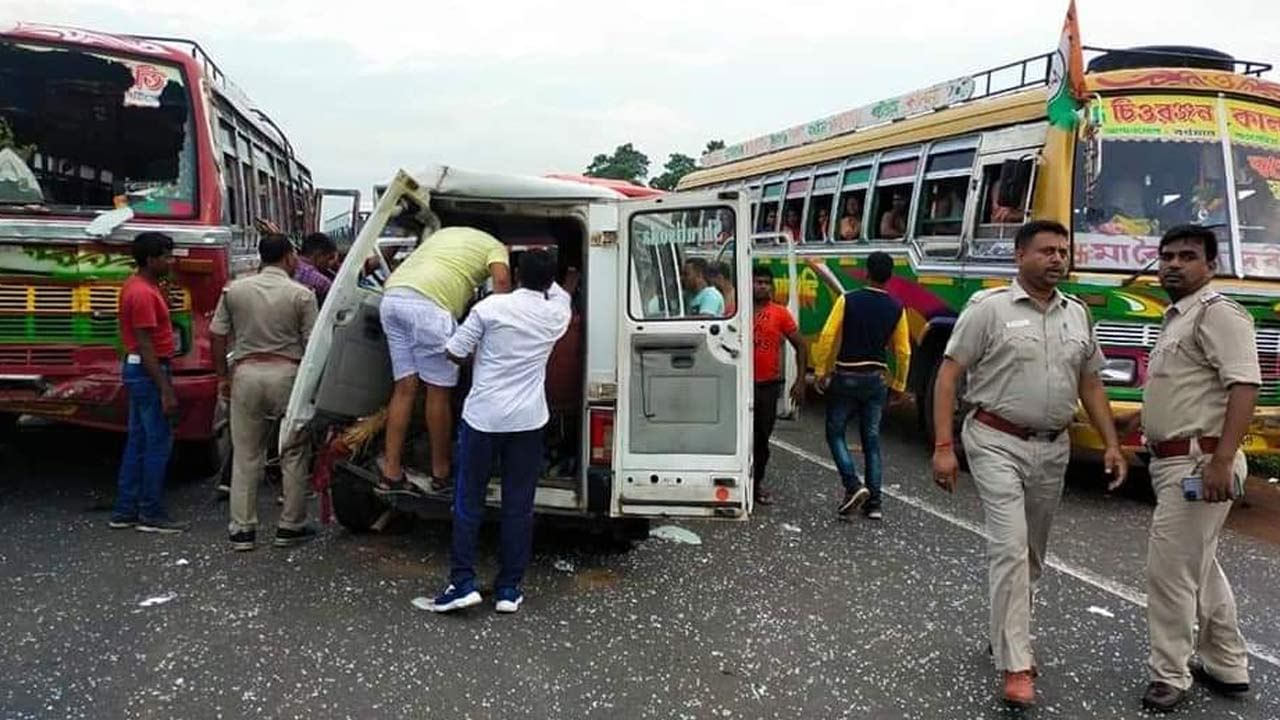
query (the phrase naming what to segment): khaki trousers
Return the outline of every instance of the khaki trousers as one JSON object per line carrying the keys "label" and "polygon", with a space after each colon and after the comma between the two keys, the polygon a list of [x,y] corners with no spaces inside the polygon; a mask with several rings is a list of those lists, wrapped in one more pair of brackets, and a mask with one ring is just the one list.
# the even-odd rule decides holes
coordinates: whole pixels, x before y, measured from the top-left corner
{"label": "khaki trousers", "polygon": [[[1158,502],[1150,526],[1147,563],[1148,621],[1151,650],[1148,662],[1151,678],[1185,690],[1193,684],[1187,665],[1197,648],[1208,672],[1219,680],[1231,683],[1248,683],[1248,660],[1246,644],[1238,628],[1236,605],[1232,590],[1215,556],[1221,531],[1232,504],[1189,501],[1183,498],[1182,479],[1196,472],[1198,464],[1209,461],[1193,442],[1193,456],[1152,460],[1150,471]],[[1238,480],[1247,472],[1244,453],[1238,453],[1233,466]],[[1199,624],[1199,637],[1195,635],[1195,624]]]}
{"label": "khaki trousers", "polygon": [[988,541],[990,620],[989,633],[994,662],[998,670],[1013,672],[1027,670],[1035,665],[1030,636],[1032,608],[1035,587],[1042,573],[1052,521],[1061,498],[1065,472],[1070,456],[1070,440],[1066,433],[1053,441],[1023,440],[989,427],[971,417],[965,421],[962,435],[971,473],[983,504]]}
{"label": "khaki trousers", "polygon": [[[243,531],[254,531],[258,525],[257,508],[257,493],[264,473],[268,444],[278,440],[270,431],[274,426],[272,418],[284,415],[298,366],[283,362],[252,362],[237,364],[234,370],[230,403],[230,424],[233,452],[229,531],[233,534]],[[285,451],[280,457],[284,502],[278,528],[299,529],[306,525],[307,455],[304,444],[299,443]]]}

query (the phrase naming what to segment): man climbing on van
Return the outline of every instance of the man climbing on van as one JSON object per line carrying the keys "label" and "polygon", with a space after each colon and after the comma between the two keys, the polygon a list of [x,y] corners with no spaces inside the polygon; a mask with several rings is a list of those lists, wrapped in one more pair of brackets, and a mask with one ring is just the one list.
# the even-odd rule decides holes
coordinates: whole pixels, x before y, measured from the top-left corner
{"label": "man climbing on van", "polygon": [[545,390],[548,360],[557,341],[567,332],[571,318],[571,295],[577,287],[577,272],[569,268],[563,289],[555,283],[557,264],[552,253],[531,250],[520,257],[518,267],[519,290],[506,296],[490,297],[477,304],[447,344],[448,357],[459,364],[474,355],[472,386],[463,408],[460,438],[461,456],[453,506],[451,584],[425,608],[433,612],[448,612],[479,604],[482,599],[475,585],[475,552],[494,460],[500,463],[502,476],[500,546],[500,571],[494,583],[497,613],[515,613],[524,599],[520,585],[531,554],[534,504],[537,482],[545,465],[544,427],[550,419]]}
{"label": "man climbing on van", "polygon": [[395,384],[388,408],[384,451],[379,488],[382,492],[414,492],[404,476],[402,453],[419,381],[426,384],[425,414],[431,452],[431,487],[434,492],[447,492],[451,487],[452,388],[458,383],[459,369],[446,355],[445,346],[473,296],[476,288],[491,276],[495,293],[509,293],[511,282],[507,249],[496,237],[472,227],[447,227],[430,234],[389,276],[380,309],[381,321],[388,345]]}

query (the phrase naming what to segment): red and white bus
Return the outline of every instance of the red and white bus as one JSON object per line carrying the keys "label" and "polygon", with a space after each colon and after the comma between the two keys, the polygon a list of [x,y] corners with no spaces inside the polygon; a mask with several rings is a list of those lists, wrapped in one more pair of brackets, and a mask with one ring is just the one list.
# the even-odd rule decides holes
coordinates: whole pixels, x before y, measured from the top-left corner
{"label": "red and white bus", "polygon": [[0,30],[0,427],[12,428],[22,413],[120,432],[126,427],[126,405],[119,379],[120,353],[116,313],[119,287],[132,270],[129,243],[140,232],[158,230],[175,238],[176,264],[168,291],[180,348],[172,366],[181,410],[177,438],[208,442],[218,435],[216,382],[210,352],[208,324],[224,285],[237,273],[256,266],[256,237],[265,228],[296,236],[315,228],[318,202],[310,174],[279,127],[232,84],[197,43],[185,40],[117,35],[24,22]]}

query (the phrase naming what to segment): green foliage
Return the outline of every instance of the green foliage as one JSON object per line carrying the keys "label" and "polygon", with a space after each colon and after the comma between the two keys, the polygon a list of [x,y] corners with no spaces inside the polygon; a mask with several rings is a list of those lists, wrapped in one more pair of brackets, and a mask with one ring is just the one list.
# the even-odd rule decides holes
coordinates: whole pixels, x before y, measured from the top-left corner
{"label": "green foliage", "polygon": [[697,162],[692,158],[684,154],[676,153],[670,155],[662,174],[656,177],[650,182],[650,186],[654,188],[669,191],[674,190],[680,179],[697,168]]}
{"label": "green foliage", "polygon": [[633,147],[630,142],[617,147],[612,155],[600,154],[595,156],[585,172],[586,176],[622,180],[641,185],[648,174],[650,161],[646,155]]}

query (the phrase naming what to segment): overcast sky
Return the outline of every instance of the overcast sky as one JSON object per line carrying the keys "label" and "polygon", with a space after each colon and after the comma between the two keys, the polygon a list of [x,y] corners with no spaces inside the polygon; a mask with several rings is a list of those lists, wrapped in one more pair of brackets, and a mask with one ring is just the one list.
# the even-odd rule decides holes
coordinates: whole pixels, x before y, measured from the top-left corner
{"label": "overcast sky", "polygon": [[[698,156],[709,138],[733,142],[1056,48],[1067,0],[920,0],[897,3],[850,0],[791,0],[784,2],[704,0],[650,0],[638,3],[492,0],[359,0],[338,3],[321,0],[0,0],[0,21],[23,20],[73,25],[106,31],[185,36],[198,40],[233,79],[284,128],[320,185],[368,188],[398,168],[438,162],[474,169],[538,174],[582,170],[594,155],[629,141],[650,156],[654,175],[673,151]],[[1192,44],[1215,47],[1240,57],[1280,63],[1280,3],[1275,0],[1078,0],[1082,35],[1087,45]]]}

